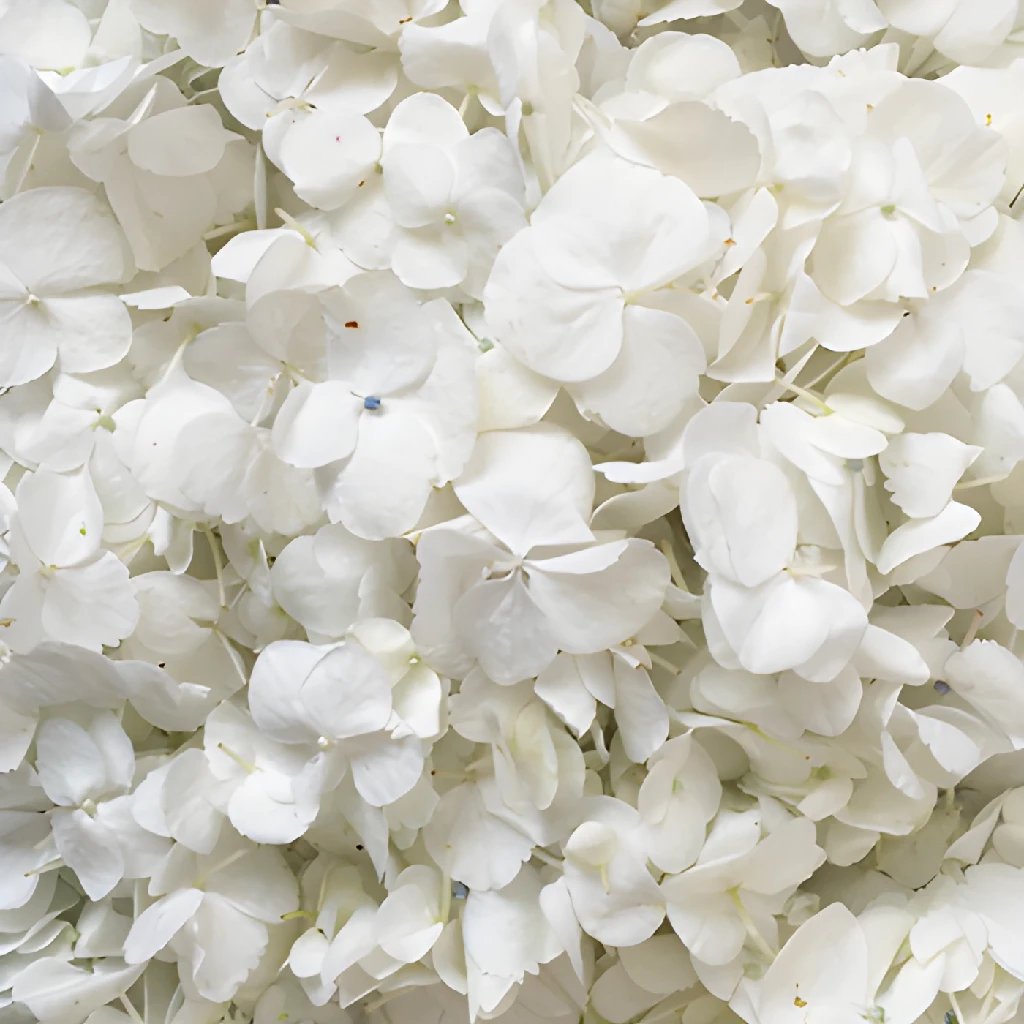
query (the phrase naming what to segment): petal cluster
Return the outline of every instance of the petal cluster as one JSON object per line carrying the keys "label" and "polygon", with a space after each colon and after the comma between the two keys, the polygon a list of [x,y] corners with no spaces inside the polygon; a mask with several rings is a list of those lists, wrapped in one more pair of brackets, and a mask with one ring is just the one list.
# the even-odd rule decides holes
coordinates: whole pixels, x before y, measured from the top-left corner
{"label": "petal cluster", "polygon": [[1012,1024],[1024,1015],[1024,229],[1024,2],[1007,0],[0,0],[0,1024]]}

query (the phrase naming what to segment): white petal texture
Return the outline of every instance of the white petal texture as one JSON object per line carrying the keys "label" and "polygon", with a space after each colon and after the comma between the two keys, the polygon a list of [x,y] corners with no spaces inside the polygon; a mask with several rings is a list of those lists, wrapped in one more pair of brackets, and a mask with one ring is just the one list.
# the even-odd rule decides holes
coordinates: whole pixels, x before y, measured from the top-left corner
{"label": "white petal texture", "polygon": [[1009,1024],[1024,1014],[1024,223],[1024,4],[1004,0],[0,0],[0,1016],[10,1024]]}

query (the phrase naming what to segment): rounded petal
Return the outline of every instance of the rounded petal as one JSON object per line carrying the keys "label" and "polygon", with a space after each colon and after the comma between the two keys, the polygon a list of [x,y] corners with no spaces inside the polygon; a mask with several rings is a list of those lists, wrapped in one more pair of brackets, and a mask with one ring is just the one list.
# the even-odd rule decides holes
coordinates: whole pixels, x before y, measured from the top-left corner
{"label": "rounded petal", "polygon": [[58,806],[77,806],[90,796],[96,797],[105,791],[107,778],[107,767],[101,751],[91,735],[76,723],[60,717],[45,720],[39,729],[36,740],[37,755],[36,764],[40,782],[48,797]]}
{"label": "rounded petal", "polygon": [[268,142],[268,152],[293,183],[297,195],[313,206],[326,211],[342,206],[372,174],[381,154],[381,139],[379,130],[366,118],[346,110],[318,109],[296,120],[282,134],[274,151]]}
{"label": "rounded petal", "polygon": [[796,547],[798,523],[796,498],[785,474],[772,463],[750,456],[736,455],[718,459],[710,458],[699,461],[683,483],[681,506],[685,522],[695,547],[695,557],[705,569],[747,586],[757,586],[781,571],[792,558]]}
{"label": "rounded petal", "polygon": [[184,176],[209,173],[221,162],[227,142],[236,136],[224,129],[216,109],[209,104],[198,104],[165,111],[145,119],[127,134],[127,154],[134,164],[142,169],[163,176]]}
{"label": "rounded petal", "polygon": [[100,546],[103,526],[103,509],[88,473],[59,474],[40,469],[34,474],[23,477],[16,491],[19,527],[33,554],[44,565],[62,567],[76,564],[94,555]]}
{"label": "rounded petal", "polygon": [[203,901],[204,895],[199,889],[185,888],[163,897],[142,912],[135,920],[125,941],[124,953],[125,961],[130,964],[138,964],[146,962],[167,945],[178,931],[193,917]]}
{"label": "rounded petal", "polygon": [[299,697],[311,723],[317,723],[327,737],[337,739],[357,736],[383,729],[391,715],[391,680],[384,666],[356,641],[349,641],[325,654],[311,670],[300,688]]}
{"label": "rounded petal", "polygon": [[549,425],[539,425],[515,431],[491,431],[479,437],[471,459],[454,485],[455,492],[466,509],[515,554],[524,555],[534,546],[585,543],[594,537],[588,526],[595,488],[594,477],[588,453],[582,443],[566,431]]}
{"label": "rounded petal", "polygon": [[301,699],[301,689],[308,676],[325,655],[322,648],[299,641],[284,640],[271,643],[260,652],[251,671],[248,688],[248,702],[251,715],[258,728],[273,739],[286,743],[309,741],[316,723],[310,716]]}
{"label": "rounded petal", "polygon": [[392,145],[407,144],[421,144],[451,147],[469,136],[469,132],[455,108],[440,96],[430,93],[420,92],[408,97],[397,105],[388,120],[384,141],[386,154]]}
{"label": "rounded petal", "polygon": [[284,462],[299,468],[317,468],[345,458],[351,454],[356,444],[364,401],[353,394],[349,386],[342,381],[329,381],[318,384],[301,383],[290,392],[275,419],[272,434],[274,449]]}
{"label": "rounded petal", "polygon": [[685,403],[696,391],[700,373],[706,368],[706,357],[699,338],[684,320],[671,314],[642,307],[626,306],[623,345],[618,357],[608,369],[593,379],[572,385],[568,389],[584,414],[596,413],[610,429],[633,436],[646,436],[662,430],[679,414]]}
{"label": "rounded petal", "polygon": [[858,1012],[870,1001],[867,989],[868,949],[865,935],[854,915],[842,904],[834,903],[802,924],[781,950],[764,977],[759,996],[759,1017],[785,1024],[803,1024],[809,1013],[839,1012],[843,1021],[851,1010]]}
{"label": "rounded petal", "polygon": [[328,509],[333,520],[341,520],[355,535],[369,539],[381,539],[400,536],[413,528],[420,518],[436,477],[436,448],[433,439],[420,418],[405,412],[399,403],[384,398],[380,409],[360,413],[358,442],[352,456],[339,472],[330,488]]}
{"label": "rounded petal", "polygon": [[595,546],[572,554],[527,563],[530,597],[545,616],[550,630],[562,649],[571,653],[582,654],[601,651],[632,637],[649,623],[662,604],[669,581],[669,569],[664,557],[648,540],[631,539]]}
{"label": "rounded petal", "polygon": [[61,370],[70,373],[87,373],[113,366],[127,354],[132,340],[132,322],[124,303],[115,295],[94,294],[80,296],[43,299],[40,309],[57,343]]}
{"label": "rounded petal", "polygon": [[544,242],[536,247],[539,263],[559,284],[571,288],[615,287],[627,293],[654,288],[668,282],[696,266],[708,255],[709,214],[691,189],[680,180],[601,152],[588,156],[567,171],[548,192],[531,218],[532,230],[542,229]]}
{"label": "rounded petal", "polygon": [[537,675],[551,663],[558,651],[558,642],[543,611],[537,607],[518,572],[508,579],[484,580],[473,587],[456,602],[452,615],[453,624],[464,649],[475,658],[488,676],[498,683],[509,684]]}
{"label": "rounded petal", "polygon": [[880,573],[887,574],[913,557],[943,545],[961,540],[981,523],[981,516],[974,508],[951,500],[936,516],[911,520],[896,528],[885,540],[875,562]]}
{"label": "rounded petal", "polygon": [[560,284],[542,268],[539,262],[539,250],[544,243],[531,228],[518,233],[499,252],[484,290],[484,301],[487,323],[492,333],[509,352],[531,369],[545,376],[568,382],[586,380],[597,376],[611,366],[619,352],[623,338],[622,313],[624,302],[621,291],[613,286],[572,289]]}
{"label": "rounded petal", "polygon": [[353,781],[360,796],[372,807],[381,807],[394,802],[409,793],[423,774],[424,760],[420,742],[414,736],[399,740],[374,740],[371,747],[364,753],[351,758]]}
{"label": "rounded petal", "polygon": [[5,201],[0,208],[0,263],[6,264],[29,290],[41,296],[54,296],[84,288],[127,280],[133,269],[123,235],[107,204],[96,195],[81,188],[47,187],[22,192]]}
{"label": "rounded petal", "polygon": [[104,898],[122,878],[125,870],[124,858],[110,829],[81,810],[75,810],[68,813],[54,815],[52,823],[55,844],[63,860],[76,874],[90,900],[98,901]]}

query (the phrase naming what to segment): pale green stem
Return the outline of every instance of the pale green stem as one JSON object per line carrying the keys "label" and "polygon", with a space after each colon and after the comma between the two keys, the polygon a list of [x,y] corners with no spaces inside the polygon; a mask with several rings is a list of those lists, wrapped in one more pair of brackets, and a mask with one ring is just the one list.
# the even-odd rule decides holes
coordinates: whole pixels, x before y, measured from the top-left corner
{"label": "pale green stem", "polygon": [[758,930],[755,923],[747,911],[740,896],[739,887],[735,887],[729,890],[729,895],[737,910],[739,916],[749,936],[759,950],[769,959],[774,959],[776,954]]}

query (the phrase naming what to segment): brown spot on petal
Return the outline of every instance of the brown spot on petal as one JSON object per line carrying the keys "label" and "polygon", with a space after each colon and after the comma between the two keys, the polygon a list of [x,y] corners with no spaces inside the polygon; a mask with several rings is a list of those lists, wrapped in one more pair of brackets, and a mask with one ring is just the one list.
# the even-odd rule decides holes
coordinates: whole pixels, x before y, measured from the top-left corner
{"label": "brown spot on petal", "polygon": [[355,329],[359,327],[359,323],[354,320],[350,320],[343,325],[349,329]]}

